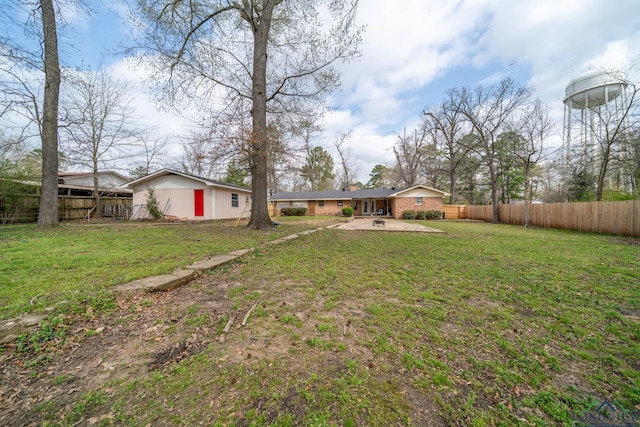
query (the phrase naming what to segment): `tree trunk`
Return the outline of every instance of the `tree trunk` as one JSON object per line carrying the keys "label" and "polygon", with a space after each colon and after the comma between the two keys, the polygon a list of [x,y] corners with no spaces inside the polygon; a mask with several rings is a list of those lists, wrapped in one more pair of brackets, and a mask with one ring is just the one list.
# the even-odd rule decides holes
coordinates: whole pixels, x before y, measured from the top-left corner
{"label": "tree trunk", "polygon": [[498,197],[497,184],[493,183],[492,186],[491,192],[492,198],[492,223],[496,223],[495,224],[499,223],[498,206],[498,201],[499,203]]}
{"label": "tree trunk", "polygon": [[530,165],[527,161],[525,164],[524,190],[524,227],[530,227],[530,211],[529,213],[530,205]]}
{"label": "tree trunk", "polygon": [[492,202],[492,223],[499,223],[498,206],[499,196],[497,179],[497,175],[495,170],[494,159],[490,158],[487,162],[489,167],[490,177],[491,194]]}
{"label": "tree trunk", "polygon": [[450,199],[449,203],[452,205],[455,205],[457,201],[457,197],[456,186],[457,177],[455,172],[450,171],[449,175],[450,183]]}
{"label": "tree trunk", "polygon": [[55,11],[52,0],[40,0],[44,41],[44,60],[45,82],[43,104],[43,113],[41,131],[42,153],[42,184],[38,220],[38,226],[53,226],[59,224],[58,203],[58,105],[60,83],[60,69],[59,65]]}
{"label": "tree trunk", "polygon": [[603,159],[598,172],[597,184],[596,193],[596,200],[601,201],[603,193],[604,183],[608,167],[609,160],[610,156],[610,150],[608,146],[603,155]]}
{"label": "tree trunk", "polygon": [[99,187],[99,179],[98,170],[97,159],[94,159],[93,170],[93,189],[95,201],[95,212],[94,216],[98,218],[102,218],[102,202]]}
{"label": "tree trunk", "polygon": [[258,21],[254,23],[253,80],[252,91],[253,101],[251,113],[252,117],[252,133],[250,143],[251,148],[250,159],[250,165],[252,180],[252,206],[251,217],[247,228],[252,229],[268,230],[273,228],[273,223],[268,212],[267,202],[268,150],[269,141],[267,131],[266,102],[266,86],[267,52],[268,37],[274,5],[273,2],[266,2]]}

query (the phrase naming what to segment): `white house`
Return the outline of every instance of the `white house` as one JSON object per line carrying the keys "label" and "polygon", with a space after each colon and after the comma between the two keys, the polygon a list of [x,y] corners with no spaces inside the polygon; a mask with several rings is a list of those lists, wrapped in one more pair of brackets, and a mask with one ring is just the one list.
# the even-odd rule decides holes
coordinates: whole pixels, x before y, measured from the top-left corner
{"label": "white house", "polygon": [[137,219],[149,218],[150,216],[146,208],[148,192],[152,188],[160,210],[166,215],[191,220],[232,219],[250,216],[251,202],[251,190],[237,185],[200,177],[186,173],[168,169],[164,169],[131,182],[126,186],[133,190],[133,213],[132,218]]}

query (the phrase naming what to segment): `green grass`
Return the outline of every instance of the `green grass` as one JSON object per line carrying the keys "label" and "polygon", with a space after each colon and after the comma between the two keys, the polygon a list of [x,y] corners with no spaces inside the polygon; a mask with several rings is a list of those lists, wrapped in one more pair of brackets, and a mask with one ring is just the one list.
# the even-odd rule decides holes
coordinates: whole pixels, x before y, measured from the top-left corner
{"label": "green grass", "polygon": [[[230,307],[243,313],[260,298],[261,304],[246,326],[229,334],[224,345],[215,340],[203,351],[163,370],[127,380],[116,391],[94,403],[112,409],[114,425],[144,425],[156,423],[191,425],[429,425],[434,412],[439,412],[447,425],[572,425],[572,418],[605,398],[629,410],[640,410],[640,379],[638,360],[640,352],[640,255],[638,240],[567,231],[472,223],[433,222],[428,224],[447,233],[432,234],[324,231],[264,249],[237,268],[223,271],[197,286],[215,288],[218,282],[232,284],[224,293]],[[195,327],[209,321],[194,304],[183,314]],[[74,412],[91,407],[85,397],[67,418],[74,421]]]}
{"label": "green grass", "polygon": [[287,219],[278,219],[281,224],[277,230],[269,232],[254,232],[230,226],[231,222],[210,222],[199,224],[152,224],[126,223],[111,225],[64,224],[52,229],[40,229],[33,225],[0,227],[0,315],[0,319],[31,311],[36,311],[63,301],[69,302],[86,300],[88,296],[97,295],[97,304],[108,303],[110,297],[99,293],[112,286],[148,276],[166,273],[209,256],[251,247],[312,227],[297,220]]}

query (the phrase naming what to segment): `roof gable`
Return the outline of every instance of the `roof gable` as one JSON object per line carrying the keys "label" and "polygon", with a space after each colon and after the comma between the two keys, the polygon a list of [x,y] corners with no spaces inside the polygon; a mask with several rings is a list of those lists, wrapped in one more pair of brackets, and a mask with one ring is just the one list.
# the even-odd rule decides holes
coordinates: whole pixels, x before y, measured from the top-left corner
{"label": "roof gable", "polygon": [[414,195],[417,197],[444,197],[450,195],[450,194],[443,191],[432,188],[425,185],[420,184],[409,188],[400,190],[391,195],[394,197],[414,197]]}
{"label": "roof gable", "polygon": [[156,178],[169,175],[175,175],[195,181],[210,187],[219,187],[252,193],[251,190],[245,187],[240,186],[222,181],[219,181],[201,177],[187,173],[168,169],[163,169],[161,170],[130,182],[126,185],[129,189],[153,180]]}

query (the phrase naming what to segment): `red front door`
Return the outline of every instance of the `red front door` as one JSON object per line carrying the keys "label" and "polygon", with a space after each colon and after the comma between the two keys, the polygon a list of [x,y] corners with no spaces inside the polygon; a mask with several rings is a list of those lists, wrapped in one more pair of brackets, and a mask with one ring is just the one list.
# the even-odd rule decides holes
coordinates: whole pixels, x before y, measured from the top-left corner
{"label": "red front door", "polygon": [[201,190],[196,189],[195,191],[194,189],[194,212],[195,210],[194,216],[198,217],[199,216],[204,216],[204,190],[199,189]]}

